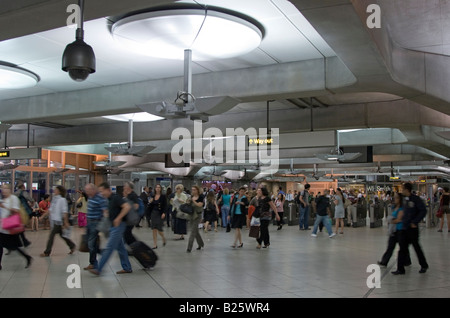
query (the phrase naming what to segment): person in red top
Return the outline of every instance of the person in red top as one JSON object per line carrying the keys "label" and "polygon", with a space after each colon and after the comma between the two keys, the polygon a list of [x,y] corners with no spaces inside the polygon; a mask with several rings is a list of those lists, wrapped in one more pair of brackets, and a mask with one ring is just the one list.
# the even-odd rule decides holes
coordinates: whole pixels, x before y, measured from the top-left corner
{"label": "person in red top", "polygon": [[50,198],[49,194],[45,194],[43,200],[42,199],[39,203],[39,211],[44,223],[44,229],[50,229],[49,214],[50,202]]}

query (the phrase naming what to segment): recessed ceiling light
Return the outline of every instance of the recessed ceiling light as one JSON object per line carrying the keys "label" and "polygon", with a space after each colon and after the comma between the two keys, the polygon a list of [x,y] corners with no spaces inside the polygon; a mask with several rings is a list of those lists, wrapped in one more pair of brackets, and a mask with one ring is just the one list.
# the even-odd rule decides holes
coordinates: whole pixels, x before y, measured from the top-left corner
{"label": "recessed ceiling light", "polygon": [[125,114],[106,116],[101,116],[104,118],[112,120],[124,122],[128,122],[129,120],[133,120],[133,122],[150,122],[154,121],[163,120],[164,118],[157,116],[144,112],[139,112],[141,113],[135,113]]}
{"label": "recessed ceiling light", "polygon": [[121,19],[113,24],[111,30],[114,38],[127,48],[136,52],[154,57],[183,60],[185,49],[191,49],[193,53],[193,60],[209,60],[230,58],[251,52],[260,45],[263,35],[262,27],[258,27],[256,23],[250,22],[251,18],[229,11],[220,10],[216,8],[207,7],[203,9],[199,8],[193,9],[175,9],[154,11],[134,14]]}
{"label": "recessed ceiling light", "polygon": [[35,74],[25,69],[21,68],[11,65],[4,65],[0,64],[0,89],[14,89],[29,88],[34,86],[39,82],[39,77]]}

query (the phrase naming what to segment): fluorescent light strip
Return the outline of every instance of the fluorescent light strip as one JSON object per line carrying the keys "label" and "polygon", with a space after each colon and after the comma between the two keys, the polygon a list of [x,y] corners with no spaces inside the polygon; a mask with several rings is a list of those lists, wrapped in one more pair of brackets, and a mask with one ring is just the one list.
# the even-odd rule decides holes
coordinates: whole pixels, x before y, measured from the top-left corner
{"label": "fluorescent light strip", "polygon": [[146,112],[141,112],[139,113],[135,113],[125,114],[106,116],[101,116],[104,118],[112,120],[124,122],[128,122],[130,119],[134,122],[151,122],[161,120],[165,119],[164,118],[150,114]]}

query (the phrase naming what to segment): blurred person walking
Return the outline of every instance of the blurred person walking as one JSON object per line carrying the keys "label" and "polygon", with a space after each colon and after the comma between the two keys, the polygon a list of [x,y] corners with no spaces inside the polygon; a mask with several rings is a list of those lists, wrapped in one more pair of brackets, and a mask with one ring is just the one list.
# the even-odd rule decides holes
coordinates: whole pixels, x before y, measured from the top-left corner
{"label": "blurred person walking", "polygon": [[58,233],[62,239],[63,239],[70,249],[69,254],[73,254],[75,250],[75,244],[68,238],[63,235],[63,230],[70,227],[69,220],[69,215],[68,204],[66,198],[66,189],[60,185],[55,188],[53,197],[50,208],[50,215],[51,231],[48,239],[47,246],[44,252],[39,256],[44,257],[49,257],[51,253],[54,241],[54,238]]}
{"label": "blurred person walking", "polygon": [[397,270],[391,274],[398,275],[405,274],[405,267],[408,263],[408,253],[409,245],[412,243],[421,267],[419,273],[426,273],[429,267],[422,249],[419,243],[419,224],[426,215],[427,211],[424,203],[422,199],[416,195],[412,193],[412,183],[405,183],[402,187],[402,192],[404,196],[403,204],[404,214],[402,221],[404,230],[399,240],[400,249],[398,259]]}
{"label": "blurred person walking", "polygon": [[188,218],[190,233],[188,243],[187,251],[189,254],[192,250],[194,240],[198,241],[197,242],[198,246],[197,250],[201,250],[204,246],[204,242],[201,236],[199,229],[199,224],[201,220],[202,216],[204,201],[204,196],[202,195],[198,186],[192,186],[191,191],[191,197],[188,201],[193,207],[194,211],[192,215]]}
{"label": "blurred person walking", "polygon": [[278,215],[280,216],[280,220],[276,222],[278,226],[277,230],[281,230],[284,224],[284,219],[283,221],[284,213],[284,208],[285,198],[282,192],[280,191],[275,201],[275,205],[277,209]]}
{"label": "blurred person walking", "polygon": [[441,209],[442,213],[442,215],[438,232],[442,232],[443,231],[444,221],[444,216],[447,220],[447,228],[449,233],[450,231],[450,197],[449,188],[447,187],[443,187],[443,192],[440,196],[440,201],[439,199],[440,204],[439,208]]}
{"label": "blurred person walking", "polygon": [[[403,195],[400,193],[396,193],[394,196],[394,207],[390,219],[389,224],[393,224],[390,227],[388,244],[387,249],[383,255],[381,261],[378,262],[378,265],[383,266],[387,266],[396,246],[397,243],[399,243],[400,239],[403,235],[403,225],[402,220],[404,215],[403,200]],[[407,260],[405,266],[407,266],[411,264],[410,256],[408,251]]]}
{"label": "blurred person walking", "polygon": [[264,242],[264,248],[269,248],[270,244],[269,226],[272,216],[271,209],[275,212],[275,216],[277,221],[281,220],[280,219],[275,205],[269,196],[268,190],[265,187],[257,189],[257,194],[258,199],[257,204],[257,211],[253,212],[259,214],[260,222],[260,235],[257,239],[257,244],[258,242],[257,248],[260,249],[263,242]]}
{"label": "blurred person walking", "polygon": [[108,203],[106,199],[100,194],[97,186],[91,183],[85,186],[85,191],[88,197],[87,206],[87,212],[86,216],[87,220],[87,225],[86,230],[89,253],[89,265],[83,269],[85,270],[94,269],[98,267],[97,255],[99,252],[98,248],[99,244],[98,237],[99,232],[97,228],[103,217],[107,217],[108,209]]}
{"label": "blurred person walking", "polygon": [[160,184],[156,184],[154,191],[154,195],[149,201],[149,207],[148,209],[151,216],[151,226],[153,234],[153,238],[154,244],[153,249],[157,249],[157,236],[158,234],[162,237],[163,241],[163,246],[167,245],[166,244],[166,240],[164,236],[163,229],[164,220],[166,216],[166,209],[167,201],[166,197],[162,192],[162,188]]}
{"label": "blurred person walking", "polygon": [[132,207],[124,198],[117,194],[113,193],[109,184],[106,182],[99,185],[99,190],[102,196],[108,200],[108,216],[112,224],[108,240],[105,249],[102,251],[101,258],[96,269],[89,269],[89,271],[95,275],[100,275],[104,267],[115,250],[119,251],[118,252],[122,268],[121,271],[116,272],[116,274],[132,273],[132,268],[124,242],[124,235],[127,225],[124,219]]}
{"label": "blurred person walking", "polygon": [[87,194],[83,191],[79,191],[77,192],[81,195],[80,196],[76,202],[77,213],[78,223],[78,227],[86,227],[87,225],[87,218],[86,220],[87,212],[87,202],[88,198]]}
{"label": "blurred person walking", "polygon": [[206,233],[208,232],[208,228],[210,224],[214,224],[215,232],[218,232],[218,222],[219,208],[216,201],[215,195],[213,191],[209,191],[206,197],[205,207],[206,207],[204,211],[204,218],[205,222],[204,227],[204,232]]}
{"label": "blurred person walking", "polygon": [[332,232],[331,220],[328,214],[330,204],[330,200],[328,196],[330,190],[324,190],[323,194],[322,194],[315,199],[316,207],[316,218],[313,230],[311,236],[317,237],[317,231],[320,224],[324,224],[328,232],[330,238],[334,237],[337,234]]}
{"label": "blurred person walking", "polygon": [[180,205],[188,202],[188,196],[183,192],[185,187],[181,184],[177,184],[175,188],[175,192],[173,198],[171,199],[172,211],[172,215],[174,234],[180,236],[174,240],[184,240],[184,237],[187,233],[187,220],[185,219],[178,218],[176,215],[179,210]]}
{"label": "blurred person walking", "polygon": [[19,252],[26,260],[26,269],[31,265],[33,258],[30,256],[23,250],[20,248],[23,246],[19,236],[19,234],[12,234],[11,231],[3,228],[3,221],[12,215],[20,213],[20,202],[17,196],[13,195],[11,189],[11,184],[5,184],[1,186],[2,200],[0,203],[0,221],[2,225],[0,228],[0,271],[2,268],[1,262],[3,254],[3,247],[11,251],[15,250]]}
{"label": "blurred person walking", "polygon": [[[344,231],[344,226],[345,210],[344,205],[346,200],[343,195],[341,188],[337,188],[336,193],[334,197],[335,208],[335,212],[334,217],[336,221],[335,228],[335,233],[344,234],[343,229]],[[338,233],[339,227],[341,227],[341,231],[339,232]]]}
{"label": "blurred person walking", "polygon": [[226,228],[227,227],[229,223],[229,219],[228,217],[230,212],[231,196],[229,193],[229,189],[227,188],[226,187],[223,191],[223,193],[218,201],[224,203],[221,205],[222,221],[222,227]]}

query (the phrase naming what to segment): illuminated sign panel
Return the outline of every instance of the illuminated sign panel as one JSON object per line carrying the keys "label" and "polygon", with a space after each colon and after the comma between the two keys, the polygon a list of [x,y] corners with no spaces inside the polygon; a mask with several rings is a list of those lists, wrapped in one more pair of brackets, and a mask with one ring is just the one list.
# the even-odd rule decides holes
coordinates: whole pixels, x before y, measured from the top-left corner
{"label": "illuminated sign panel", "polygon": [[0,158],[8,158],[10,155],[10,151],[0,151]]}

